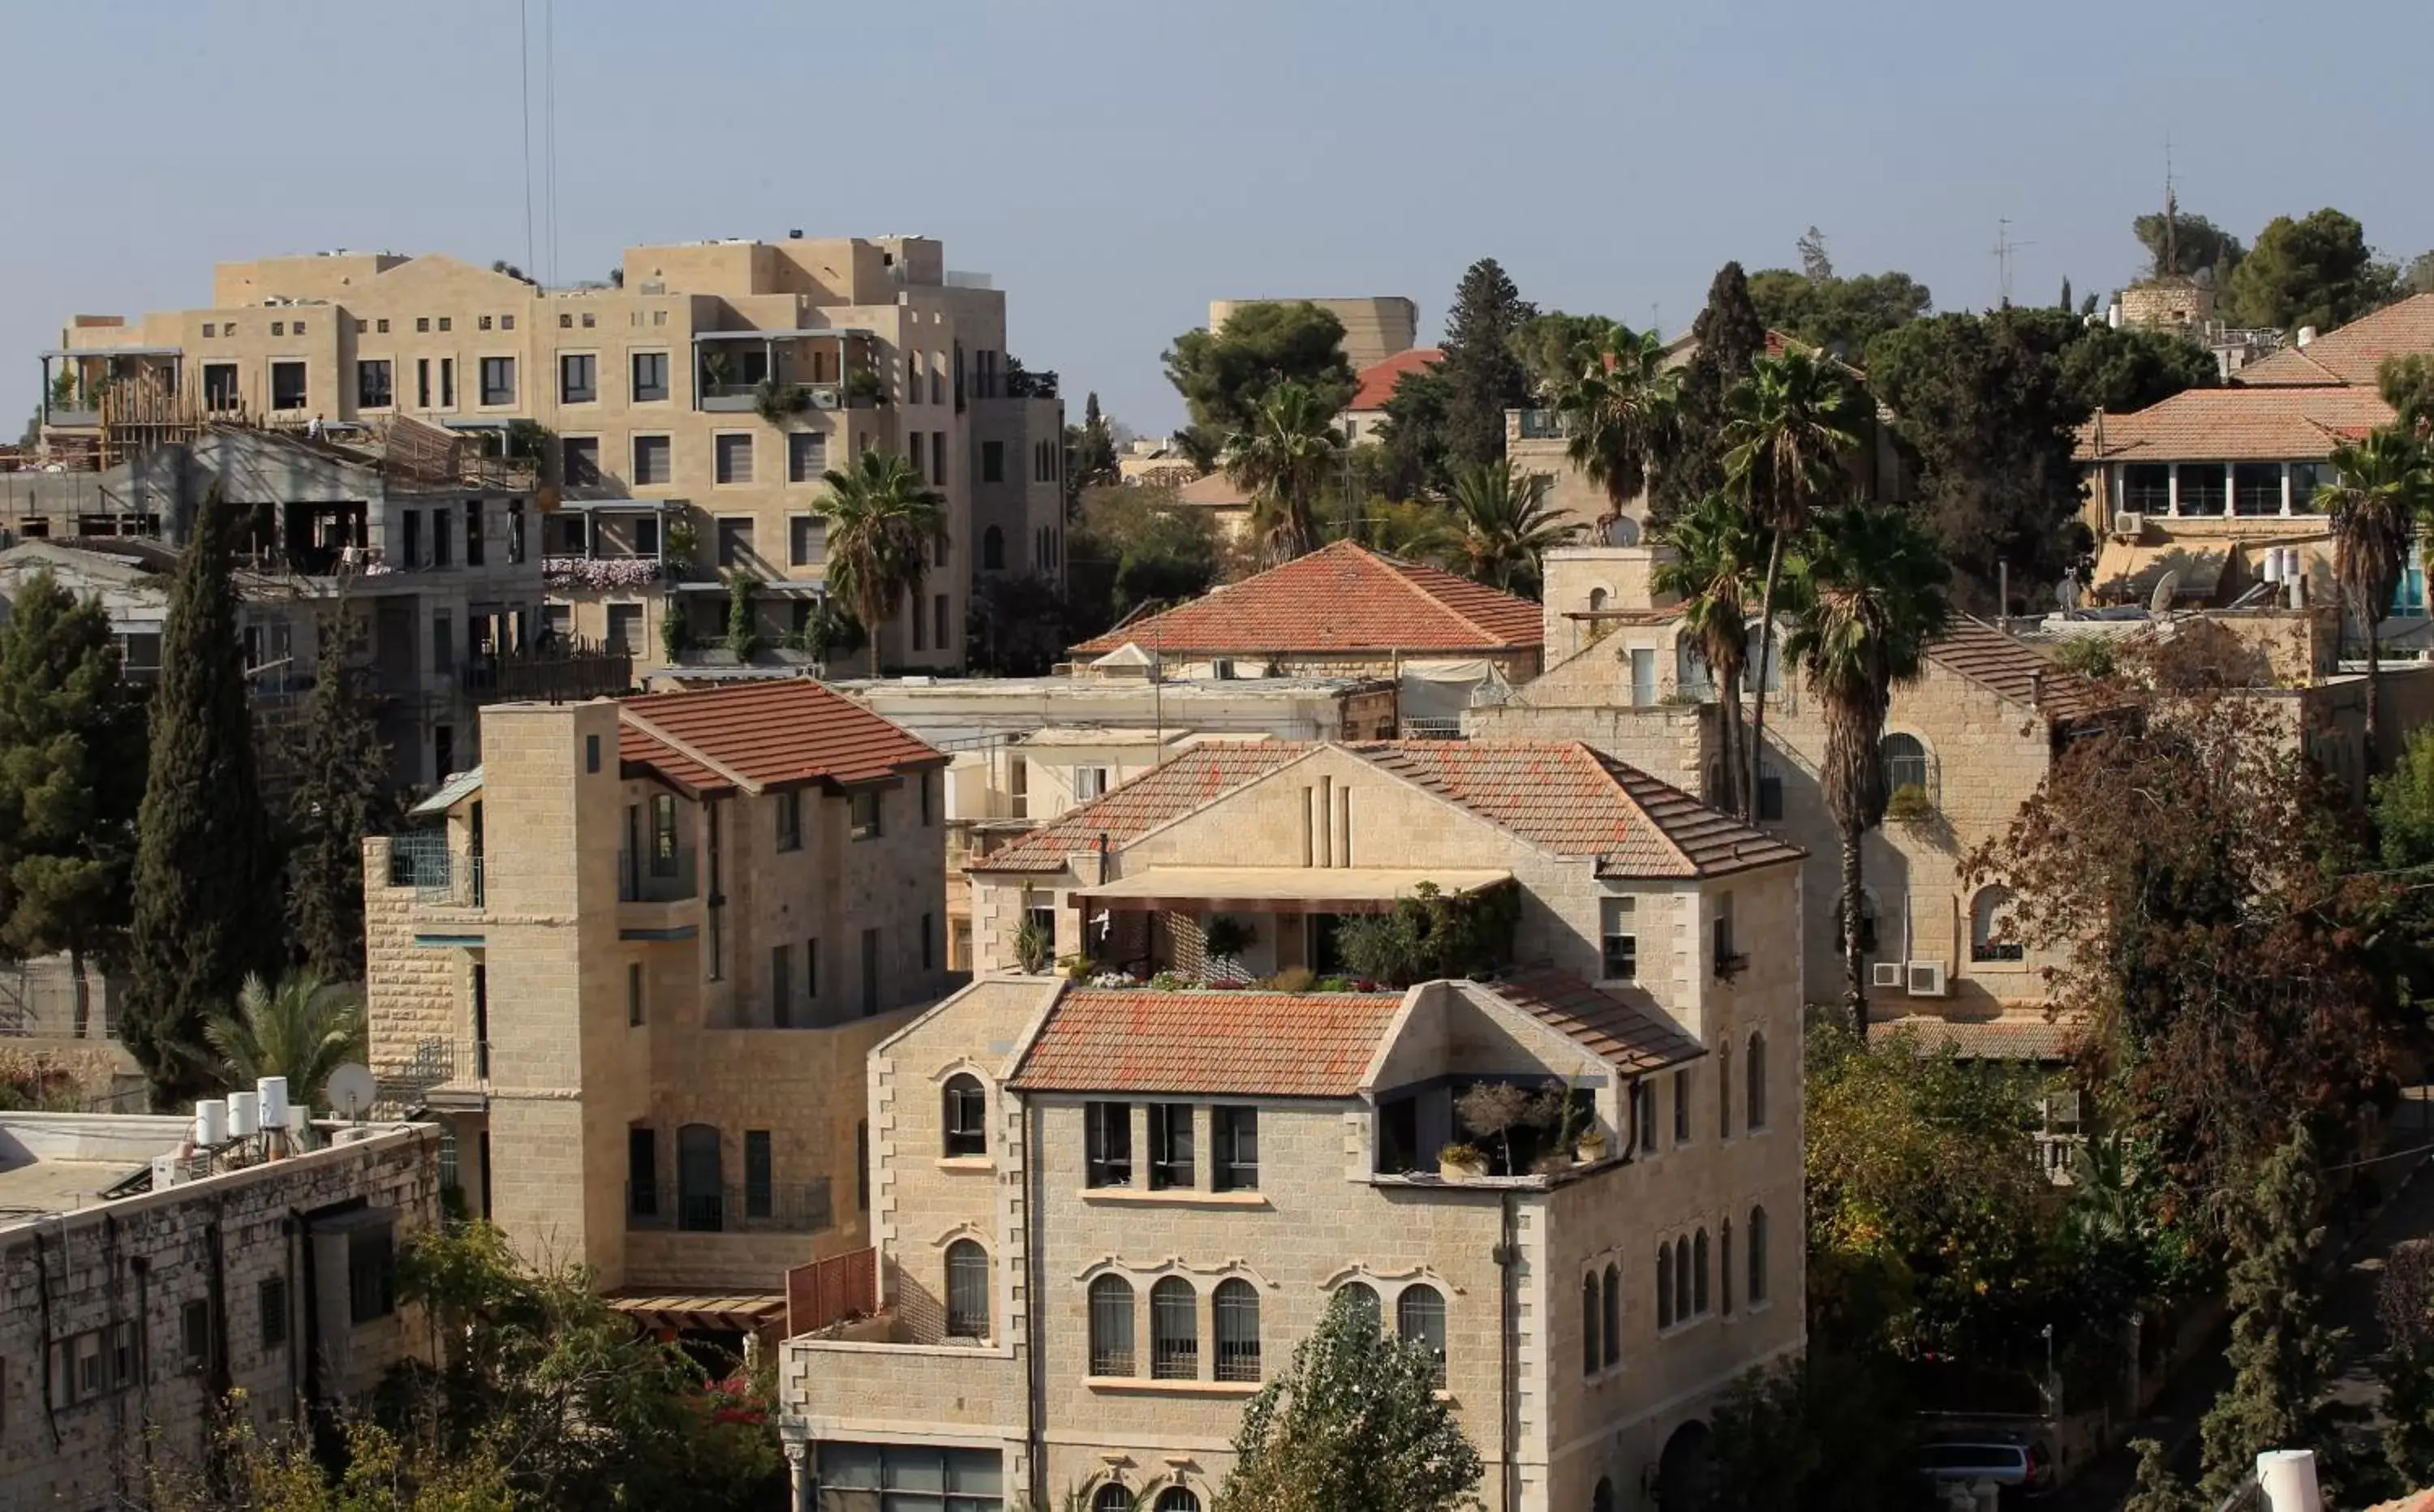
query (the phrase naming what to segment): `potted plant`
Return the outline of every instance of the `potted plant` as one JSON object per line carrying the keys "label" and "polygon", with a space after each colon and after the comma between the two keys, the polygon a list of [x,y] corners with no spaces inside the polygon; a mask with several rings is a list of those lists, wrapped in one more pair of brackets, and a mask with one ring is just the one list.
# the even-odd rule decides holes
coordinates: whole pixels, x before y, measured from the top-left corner
{"label": "potted plant", "polygon": [[1575,1162],[1584,1164],[1592,1164],[1605,1160],[1608,1148],[1607,1137],[1603,1128],[1593,1125],[1581,1134],[1574,1147]]}
{"label": "potted plant", "polygon": [[773,377],[762,382],[755,390],[755,408],[760,416],[773,426],[782,426],[789,417],[809,408],[812,399],[810,387],[797,383],[783,383]]}
{"label": "potted plant", "polygon": [[1446,1179],[1455,1181],[1468,1181],[1481,1179],[1486,1174],[1487,1163],[1485,1153],[1473,1145],[1456,1142],[1442,1146],[1438,1153],[1439,1172]]}
{"label": "potted plant", "polygon": [[672,574],[680,578],[695,565],[699,542],[697,528],[691,518],[679,518],[669,522],[665,530],[664,555]]}
{"label": "potted plant", "polygon": [[858,367],[848,375],[844,387],[845,395],[849,405],[856,407],[884,405],[887,400],[886,387],[876,372],[866,367]]}
{"label": "potted plant", "polygon": [[1018,965],[1025,975],[1038,976],[1047,974],[1053,963],[1053,943],[1047,930],[1035,920],[1026,919],[1016,932],[1013,948]]}
{"label": "potted plant", "polygon": [[1924,788],[1913,782],[1897,787],[1888,797],[1884,816],[1889,820],[1906,824],[1917,824],[1932,820],[1935,809]]}
{"label": "potted plant", "polygon": [[[1204,949],[1207,960],[1212,968],[1220,966],[1230,968],[1232,973],[1240,972],[1240,955],[1256,940],[1255,931],[1251,926],[1230,916],[1221,914],[1210,919],[1204,933]],[[1231,973],[1212,970],[1208,974],[1214,979],[1223,979]]]}

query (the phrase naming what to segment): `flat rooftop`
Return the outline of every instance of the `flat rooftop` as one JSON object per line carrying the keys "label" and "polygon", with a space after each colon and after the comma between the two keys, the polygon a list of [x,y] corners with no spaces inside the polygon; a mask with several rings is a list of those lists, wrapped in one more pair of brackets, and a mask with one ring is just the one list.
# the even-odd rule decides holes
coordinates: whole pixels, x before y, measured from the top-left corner
{"label": "flat rooftop", "polygon": [[51,1114],[26,1113],[0,1115],[0,1224],[77,1211],[100,1202],[104,1192],[139,1172],[147,1172],[154,1157],[176,1152],[193,1126],[184,1116],[136,1114]]}

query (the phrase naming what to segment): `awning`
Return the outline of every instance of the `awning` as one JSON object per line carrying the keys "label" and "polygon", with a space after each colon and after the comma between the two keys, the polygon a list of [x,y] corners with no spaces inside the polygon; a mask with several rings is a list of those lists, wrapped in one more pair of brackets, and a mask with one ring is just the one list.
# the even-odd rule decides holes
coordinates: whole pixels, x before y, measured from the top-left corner
{"label": "awning", "polygon": [[1306,912],[1384,911],[1397,900],[1414,895],[1421,884],[1428,882],[1450,896],[1476,892],[1513,880],[1508,871],[1473,869],[1277,867],[1152,867],[1135,875],[1075,891],[1076,901],[1128,910],[1214,910],[1276,911],[1278,905],[1296,905]]}
{"label": "awning", "polygon": [[2210,599],[2216,594],[2233,545],[2229,541],[2146,543],[2108,539],[2100,552],[2092,586],[2099,594],[2110,597],[2135,596],[2142,599],[2151,593],[2168,573],[2176,575],[2176,598]]}
{"label": "awning", "polygon": [[128,358],[179,356],[182,354],[182,348],[175,346],[138,346],[114,348],[52,348],[42,351],[39,355],[44,358],[59,359],[90,358]]}
{"label": "awning", "polygon": [[596,498],[562,498],[559,508],[571,512],[634,513],[655,513],[685,508],[690,501],[683,499],[618,496]]}
{"label": "awning", "polygon": [[755,1334],[781,1331],[785,1318],[786,1300],[783,1294],[669,1294],[637,1287],[610,1293],[605,1299],[612,1308],[635,1317],[644,1327],[658,1330]]}
{"label": "awning", "polygon": [[478,765],[454,774],[432,795],[415,806],[409,812],[414,816],[425,816],[442,814],[468,796],[480,790],[483,784],[483,768]]}
{"label": "awning", "polygon": [[694,333],[694,342],[740,341],[776,341],[829,337],[871,338],[875,332],[860,328],[795,328],[779,330],[698,331]]}

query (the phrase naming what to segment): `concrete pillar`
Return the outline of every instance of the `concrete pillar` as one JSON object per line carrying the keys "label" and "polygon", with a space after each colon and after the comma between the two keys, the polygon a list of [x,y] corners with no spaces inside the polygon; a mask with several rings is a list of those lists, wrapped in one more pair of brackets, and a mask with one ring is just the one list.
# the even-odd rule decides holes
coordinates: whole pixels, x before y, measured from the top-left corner
{"label": "concrete pillar", "polygon": [[2288,518],[2293,512],[2293,480],[2291,465],[2286,461],[2280,467],[2280,514]]}
{"label": "concrete pillar", "polygon": [[2168,464],[2168,516],[2175,518],[2181,516],[2178,464]]}
{"label": "concrete pillar", "polygon": [[783,1441],[781,1447],[787,1461],[790,1483],[790,1506],[794,1512],[812,1512],[814,1488],[809,1463],[808,1443],[790,1438]]}

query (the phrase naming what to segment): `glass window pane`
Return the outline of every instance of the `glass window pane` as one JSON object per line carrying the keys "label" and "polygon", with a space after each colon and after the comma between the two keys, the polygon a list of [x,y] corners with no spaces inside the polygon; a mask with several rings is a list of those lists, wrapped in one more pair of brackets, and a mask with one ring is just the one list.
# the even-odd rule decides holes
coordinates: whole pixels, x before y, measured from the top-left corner
{"label": "glass window pane", "polygon": [[1215,1291],[1213,1303],[1216,1348],[1216,1379],[1223,1381],[1258,1381],[1260,1377],[1260,1305],[1256,1290],[1249,1283],[1237,1279],[1222,1283]]}
{"label": "glass window pane", "polygon": [[1130,1376],[1136,1372],[1134,1351],[1134,1320],[1135,1292],[1129,1283],[1117,1276],[1101,1276],[1089,1287],[1089,1373],[1094,1376]]}
{"label": "glass window pane", "polygon": [[1197,1296],[1188,1282],[1172,1276],[1157,1283],[1151,1291],[1154,1379],[1194,1379],[1198,1378]]}
{"label": "glass window pane", "polygon": [[1404,1340],[1423,1345],[1431,1352],[1436,1363],[1436,1382],[1441,1388],[1445,1384],[1447,1360],[1445,1305],[1442,1296],[1433,1287],[1423,1284],[1406,1288],[1397,1300],[1397,1332]]}

